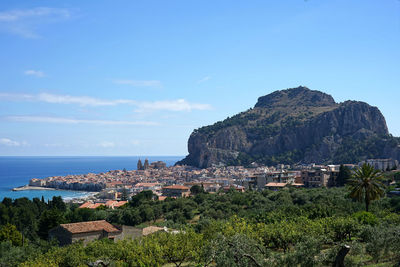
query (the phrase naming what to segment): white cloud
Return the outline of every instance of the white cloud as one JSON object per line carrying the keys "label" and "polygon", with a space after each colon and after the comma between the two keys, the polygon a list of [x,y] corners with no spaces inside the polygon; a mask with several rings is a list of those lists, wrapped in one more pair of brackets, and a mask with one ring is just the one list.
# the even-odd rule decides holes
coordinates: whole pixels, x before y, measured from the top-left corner
{"label": "white cloud", "polygon": [[37,7],[39,8],[28,9],[20,10],[22,9],[2,12],[0,12],[0,22],[13,22],[22,20],[27,18],[38,17],[49,16],[66,17],[66,18],[70,17],[70,13],[68,9],[57,8],[41,7]]}
{"label": "white cloud", "polygon": [[136,87],[161,87],[162,85],[160,81],[156,80],[114,80],[114,83],[117,84],[128,85]]}
{"label": "white cloud", "polygon": [[187,101],[184,99],[180,99],[176,100],[166,101],[142,102],[137,104],[138,108],[134,111],[138,112],[155,111],[159,110],[174,111],[182,111],[203,110],[210,110],[211,106],[208,104],[191,103]]}
{"label": "white cloud", "polygon": [[36,70],[27,70],[23,73],[26,75],[31,76],[35,76],[40,78],[45,76],[44,72]]}
{"label": "white cloud", "polygon": [[37,26],[41,24],[50,23],[70,18],[71,14],[70,9],[60,8],[38,7],[37,8],[27,9],[19,9],[11,10],[0,12],[0,29],[20,36],[26,38],[36,38],[40,36],[36,32]]}
{"label": "white cloud", "polygon": [[132,104],[136,103],[135,101],[131,100],[106,100],[95,98],[84,96],[57,95],[53,94],[43,93],[40,94],[36,96],[37,101],[45,102],[49,103],[68,104],[77,104],[83,106],[112,106],[120,104]]}
{"label": "white cloud", "polygon": [[49,103],[58,104],[77,104],[81,106],[113,106],[121,104],[131,104],[131,105],[137,102],[133,100],[126,100],[122,99],[118,100],[106,100],[85,96],[56,95],[56,94],[41,93],[36,95],[24,94],[0,93],[0,100],[13,101],[33,101]]}
{"label": "white cloud", "polygon": [[115,147],[115,143],[114,142],[104,141],[102,142],[98,145],[104,148],[111,148]]}
{"label": "white cloud", "polygon": [[0,100],[13,101],[33,101],[57,104],[76,104],[82,106],[114,106],[123,104],[136,106],[135,112],[156,111],[179,111],[206,110],[212,109],[211,105],[207,104],[193,103],[189,102],[184,99],[171,100],[147,102],[144,102],[127,99],[108,100],[84,96],[56,95],[55,94],[41,93],[36,95],[24,94],[0,93]]}
{"label": "white cloud", "polygon": [[35,98],[35,96],[28,94],[22,94],[4,93],[0,93],[0,100],[11,101],[33,101]]}
{"label": "white cloud", "polygon": [[134,125],[151,126],[158,125],[157,123],[149,121],[125,121],[103,120],[91,120],[79,119],[75,119],[60,117],[56,117],[34,116],[8,116],[4,118],[9,121],[20,122],[44,123],[48,123],[69,124],[84,124],[107,125]]}
{"label": "white cloud", "polygon": [[206,76],[204,77],[197,82],[199,83],[203,83],[210,80],[212,77],[210,76]]}
{"label": "white cloud", "polygon": [[23,146],[28,144],[24,141],[25,142],[20,142],[12,140],[8,138],[0,138],[0,145],[11,146],[15,147],[18,146]]}

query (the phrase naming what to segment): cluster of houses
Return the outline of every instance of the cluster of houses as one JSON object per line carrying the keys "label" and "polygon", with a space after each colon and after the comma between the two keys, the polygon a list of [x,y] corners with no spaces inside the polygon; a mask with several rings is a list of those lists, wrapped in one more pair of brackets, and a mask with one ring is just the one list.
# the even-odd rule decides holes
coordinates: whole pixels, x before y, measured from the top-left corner
{"label": "cluster of houses", "polygon": [[[143,165],[139,159],[137,170],[115,170],[104,173],[50,177],[43,179],[32,179],[30,185],[46,187],[92,189],[98,189],[92,200],[92,205],[88,204],[87,208],[96,208],[103,205],[108,207],[107,200],[115,200],[126,199],[142,191],[150,190],[162,200],[168,197],[177,197],[188,196],[193,185],[200,185],[207,192],[211,193],[233,189],[240,191],[249,189],[256,190],[268,189],[275,190],[288,186],[301,187],[330,187],[338,185],[339,165],[320,165],[312,164],[291,166],[280,164],[276,166],[262,166],[258,164],[253,164],[247,168],[240,166],[223,166],[200,169],[188,166],[173,166],[167,167],[165,163],[160,161],[150,163],[146,159]],[[369,159],[365,162],[381,170],[396,169],[399,165],[396,160],[388,159]],[[344,164],[351,169],[360,166],[364,161],[358,164]]]}
{"label": "cluster of houses", "polygon": [[[177,198],[190,196],[192,187],[198,185],[206,192],[213,193],[234,190],[240,192],[247,190],[277,190],[288,186],[299,187],[330,187],[338,185],[339,165],[307,165],[290,169],[289,166],[281,165],[274,167],[263,167],[245,168],[238,166],[189,171],[181,168],[175,170],[183,171],[178,175],[179,179],[174,179],[174,183],[167,182],[163,178],[158,179],[150,178],[148,171],[160,170],[169,171],[164,164],[160,163],[149,165],[146,160],[144,166],[139,162],[140,172],[145,173],[147,178],[134,183],[127,183],[127,179],[120,179],[109,181],[105,186],[111,190],[103,190],[94,201],[87,201],[78,207],[93,209],[102,207],[114,209],[124,206],[128,201],[120,200],[123,189],[130,196],[145,190],[151,190],[161,201],[168,197]],[[142,228],[113,225],[105,221],[97,221],[63,224],[49,231],[49,237],[59,240],[60,245],[66,245],[76,241],[89,242],[96,239],[106,238],[115,240],[145,236],[160,231],[169,231],[168,229],[154,226]],[[380,170],[394,169],[398,167],[398,162],[390,159],[379,159],[375,160],[366,160],[367,163]],[[351,164],[343,165],[352,170],[364,162],[357,165]],[[120,174],[119,170],[112,173]],[[126,174],[127,170],[122,172]]]}

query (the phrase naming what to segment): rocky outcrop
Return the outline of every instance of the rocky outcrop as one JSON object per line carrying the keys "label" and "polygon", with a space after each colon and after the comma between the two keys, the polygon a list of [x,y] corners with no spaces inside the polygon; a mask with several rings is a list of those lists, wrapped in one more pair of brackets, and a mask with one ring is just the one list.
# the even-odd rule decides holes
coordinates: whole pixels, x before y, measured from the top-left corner
{"label": "rocky outcrop", "polygon": [[207,167],[220,164],[228,165],[239,164],[247,165],[252,162],[257,162],[266,164],[285,163],[351,163],[360,161],[366,158],[376,158],[389,157],[400,159],[399,139],[391,136],[388,131],[385,120],[379,109],[363,102],[353,101],[347,101],[338,105],[330,95],[303,87],[299,87],[291,89],[277,91],[259,98],[254,108],[212,125],[197,129],[191,135],[188,142],[189,155],[178,164],[185,164],[200,167]]}

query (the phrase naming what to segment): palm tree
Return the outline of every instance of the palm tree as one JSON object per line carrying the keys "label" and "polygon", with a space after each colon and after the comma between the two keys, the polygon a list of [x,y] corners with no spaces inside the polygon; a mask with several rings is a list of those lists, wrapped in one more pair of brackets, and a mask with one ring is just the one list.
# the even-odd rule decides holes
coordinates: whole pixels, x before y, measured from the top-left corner
{"label": "palm tree", "polygon": [[350,197],[357,200],[361,202],[365,201],[366,207],[366,211],[370,210],[369,209],[370,201],[377,200],[384,195],[385,191],[385,186],[382,182],[383,177],[381,174],[381,172],[370,165],[365,163],[360,167],[359,167],[354,171],[352,176],[348,183],[350,186]]}

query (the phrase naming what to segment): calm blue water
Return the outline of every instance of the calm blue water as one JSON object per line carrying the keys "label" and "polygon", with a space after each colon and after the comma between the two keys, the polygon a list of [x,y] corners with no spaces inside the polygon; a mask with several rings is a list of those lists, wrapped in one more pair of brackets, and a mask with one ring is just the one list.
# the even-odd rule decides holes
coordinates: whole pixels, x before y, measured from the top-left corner
{"label": "calm blue water", "polygon": [[[0,202],[5,197],[15,198],[26,197],[31,199],[36,197],[48,199],[54,196],[61,196],[65,199],[87,195],[87,192],[83,192],[60,190],[51,191],[43,190],[11,191],[12,188],[28,184],[30,179],[35,178],[43,178],[51,176],[62,176],[70,174],[85,174],[90,172],[95,173],[106,172],[112,170],[120,170],[124,169],[131,170],[135,170],[139,157],[130,157],[0,157]],[[161,160],[165,162],[170,166],[184,157],[172,156],[168,157],[162,156],[152,156],[150,157],[140,157],[143,163],[145,158],[150,162]]]}

